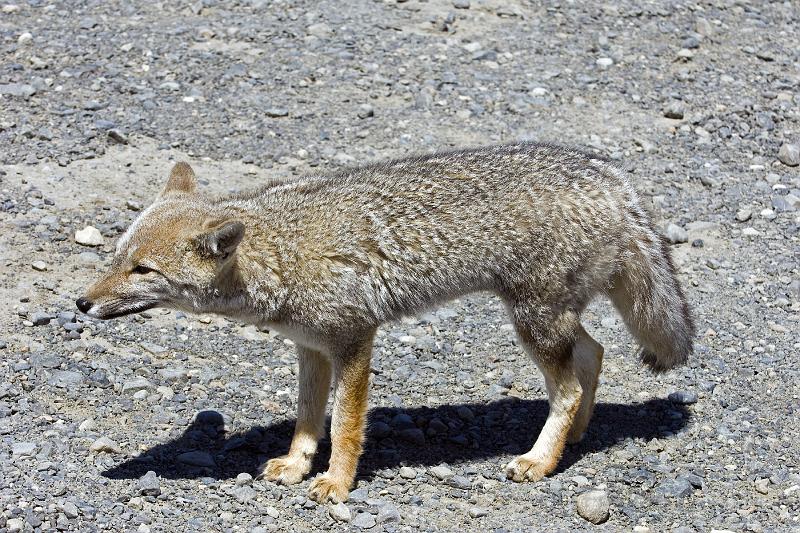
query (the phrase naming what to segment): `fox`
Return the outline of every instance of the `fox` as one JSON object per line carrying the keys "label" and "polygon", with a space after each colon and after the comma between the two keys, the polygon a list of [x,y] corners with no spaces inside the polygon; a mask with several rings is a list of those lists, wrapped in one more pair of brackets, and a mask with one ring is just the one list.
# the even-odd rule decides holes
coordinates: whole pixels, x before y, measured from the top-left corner
{"label": "fox", "polygon": [[299,483],[310,473],[319,441],[325,434],[326,410],[331,387],[333,394],[330,428],[331,453],[327,470],[309,482],[308,496],[319,503],[347,501],[364,444],[373,339],[380,326],[480,290],[496,294],[504,304],[522,347],[544,377],[550,412],[530,450],[503,465],[508,479],[535,482],[555,471],[566,445],[582,440],[592,415],[604,349],[581,325],[581,314],[596,296],[608,297],[639,345],[640,362],[659,374],[685,362],[693,351],[694,325],[666,243],[621,166],[599,155],[548,143],[522,142],[418,155],[324,174],[275,180],[245,192],[215,196],[198,191],[195,173],[187,162],[175,163],[162,191],[119,238],[109,271],[75,302],[79,310],[96,319],[111,319],[160,306],[195,313],[212,313],[276,331],[295,342],[298,361],[298,400],[295,430],[287,454],[268,460],[258,471],[261,479],[289,485]]}

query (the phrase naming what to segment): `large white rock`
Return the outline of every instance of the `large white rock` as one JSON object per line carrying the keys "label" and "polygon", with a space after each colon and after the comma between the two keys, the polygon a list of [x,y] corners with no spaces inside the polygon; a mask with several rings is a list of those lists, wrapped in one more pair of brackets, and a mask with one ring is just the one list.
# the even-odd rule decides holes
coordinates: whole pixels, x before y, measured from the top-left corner
{"label": "large white rock", "polygon": [[79,244],[87,246],[100,246],[104,244],[104,238],[98,229],[92,226],[86,226],[84,229],[76,231],[75,236],[75,241]]}

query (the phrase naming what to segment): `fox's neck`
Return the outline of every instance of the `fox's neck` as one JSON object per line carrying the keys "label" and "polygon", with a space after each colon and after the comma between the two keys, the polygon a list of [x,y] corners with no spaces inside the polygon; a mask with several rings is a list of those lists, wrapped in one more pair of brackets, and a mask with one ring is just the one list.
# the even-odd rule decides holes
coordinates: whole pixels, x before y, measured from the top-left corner
{"label": "fox's neck", "polygon": [[273,253],[266,249],[258,250],[247,237],[240,245],[235,258],[219,273],[218,290],[214,297],[212,305],[215,313],[255,323],[276,321],[283,306],[286,292],[277,273],[280,271]]}

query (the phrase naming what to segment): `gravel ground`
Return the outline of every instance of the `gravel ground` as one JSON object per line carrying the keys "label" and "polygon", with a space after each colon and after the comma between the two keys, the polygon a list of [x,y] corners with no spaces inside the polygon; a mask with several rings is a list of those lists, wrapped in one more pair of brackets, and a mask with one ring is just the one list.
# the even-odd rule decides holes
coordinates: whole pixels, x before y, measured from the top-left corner
{"label": "gravel ground", "polygon": [[[466,531],[800,531],[800,267],[800,47],[800,10],[796,2],[702,1],[517,2],[513,0],[395,1],[103,2],[19,0],[17,5],[0,3],[0,299],[6,306],[0,317],[0,531],[269,531],[273,530]],[[500,466],[530,446],[547,413],[543,381],[514,339],[498,301],[480,294],[382,329],[375,350],[369,440],[355,489],[346,505],[318,506],[304,497],[308,483],[285,488],[250,478],[259,462],[285,452],[294,422],[296,365],[290,340],[220,319],[157,310],[105,323],[74,315],[73,301],[110,261],[115,239],[161,186],[173,160],[190,159],[211,190],[242,189],[269,177],[283,177],[411,153],[520,139],[539,139],[583,146],[624,162],[669,239],[698,324],[697,353],[686,367],[655,378],[637,365],[631,339],[605,301],[586,312],[587,329],[607,348],[596,413],[584,442],[569,447],[557,473],[538,483],[518,484],[505,480]],[[95,246],[77,244],[75,232],[94,226]],[[325,467],[326,443],[316,469]]]}

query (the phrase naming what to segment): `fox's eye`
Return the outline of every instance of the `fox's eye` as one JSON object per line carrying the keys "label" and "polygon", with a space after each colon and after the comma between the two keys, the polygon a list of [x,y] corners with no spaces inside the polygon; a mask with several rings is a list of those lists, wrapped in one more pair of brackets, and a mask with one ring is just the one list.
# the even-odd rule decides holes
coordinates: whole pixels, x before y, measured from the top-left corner
{"label": "fox's eye", "polygon": [[143,275],[151,273],[156,272],[155,269],[153,269],[143,265],[138,265],[132,269],[132,273],[136,274]]}

